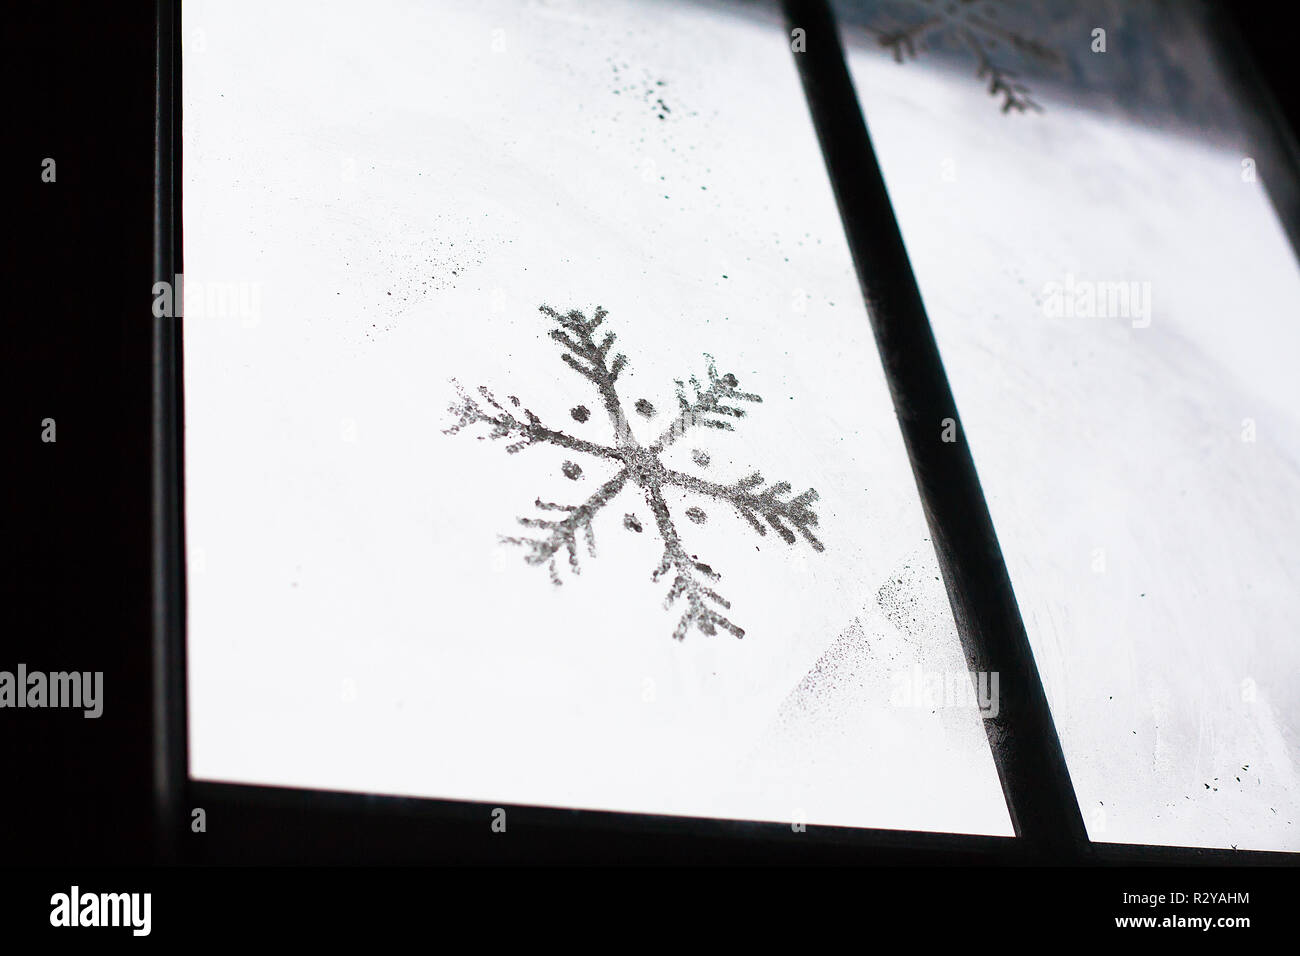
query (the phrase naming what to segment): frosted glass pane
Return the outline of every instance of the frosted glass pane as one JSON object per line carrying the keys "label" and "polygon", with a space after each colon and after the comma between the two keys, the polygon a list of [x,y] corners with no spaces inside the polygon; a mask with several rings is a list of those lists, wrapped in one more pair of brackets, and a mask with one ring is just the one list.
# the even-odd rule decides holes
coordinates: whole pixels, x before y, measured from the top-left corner
{"label": "frosted glass pane", "polygon": [[[851,69],[963,420],[1091,837],[1102,841],[1295,850],[1300,670],[1300,510],[1300,382],[1293,369],[1300,346],[1300,271],[1260,183],[1244,173],[1249,155],[1196,23],[1166,4],[1000,5],[998,55],[1042,109],[1004,112],[1005,96],[991,96],[957,20],[937,21],[930,39],[899,65],[869,26],[878,21],[895,34],[909,14],[901,5],[845,4]],[[1055,68],[1018,52],[1008,36],[1020,30],[1057,51]],[[1093,54],[1088,37],[1094,25],[1110,26],[1110,52]],[[992,3],[962,7],[950,16],[986,15]]]}
{"label": "frosted glass pane", "polygon": [[[191,769],[198,778],[491,801],[840,825],[1011,833],[976,702],[921,693],[946,675],[968,677],[785,34],[770,9],[665,3],[220,3],[184,5],[185,366]],[[245,282],[247,309],[213,307],[213,288]]]}

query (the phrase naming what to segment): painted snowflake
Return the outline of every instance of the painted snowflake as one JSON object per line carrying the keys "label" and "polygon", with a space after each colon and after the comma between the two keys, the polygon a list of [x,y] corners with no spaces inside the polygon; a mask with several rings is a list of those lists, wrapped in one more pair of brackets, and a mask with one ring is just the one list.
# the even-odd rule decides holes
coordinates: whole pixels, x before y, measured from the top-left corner
{"label": "painted snowflake", "polygon": [[[676,382],[679,409],[675,417],[652,444],[642,444],[634,435],[616,385],[629,360],[621,352],[611,355],[616,335],[606,331],[598,341],[597,332],[608,313],[598,306],[590,320],[577,310],[562,314],[543,304],[539,310],[555,324],[548,335],[562,346],[561,360],[593,385],[615,433],[611,445],[593,443],[547,426],[514,395],[502,404],[485,385],[473,396],[453,381],[460,398],[449,407],[457,422],[444,432],[451,435],[481,423],[488,429],[479,439],[507,439],[506,452],[513,454],[537,443],[548,443],[579,454],[618,463],[618,472],[582,504],[562,504],[536,499],[539,516],[517,519],[533,535],[501,537],[502,542],[524,548],[527,564],[548,567],[553,584],[561,585],[558,561],[565,558],[572,574],[579,574],[579,536],[591,557],[597,555],[593,521],[628,484],[642,492],[663,545],[663,556],[651,580],[672,577],[664,608],[684,599],[685,608],[672,636],[681,641],[692,627],[709,636],[722,629],[739,638],[746,632],[722,615],[732,604],[714,588],[721,575],[689,551],[662,492],[671,486],[732,507],[758,535],[766,535],[769,527],[791,546],[801,537],[818,553],[825,548],[811,530],[818,520],[812,506],[818,496],[814,488],[790,497],[791,483],[782,481],[767,484],[758,472],[727,485],[668,468],[661,459],[663,451],[696,428],[731,430],[747,414],[742,404],[762,402],[760,395],[742,391],[734,374],[718,374],[713,358],[707,355],[707,384],[694,377]],[[644,397],[633,405],[634,412],[648,420],[658,413]],[[582,476],[581,464],[566,460],[561,470],[574,481]],[[693,504],[684,515],[698,525],[707,520],[706,511]],[[575,421],[586,422],[592,413],[580,403],[569,411]],[[635,533],[644,530],[634,514],[626,513],[622,525]],[[702,470],[709,465],[708,454],[696,448],[691,457]]]}
{"label": "painted snowflake", "polygon": [[1002,112],[1034,110],[1041,112],[1042,107],[1030,98],[1028,86],[1018,80],[1016,74],[997,60],[1006,49],[1041,65],[1058,65],[1062,59],[1059,53],[1039,41],[997,23],[998,5],[990,0],[912,0],[911,5],[922,17],[906,26],[885,28],[867,26],[881,47],[890,50],[896,62],[903,63],[905,58],[916,58],[918,46],[937,40],[954,41],[970,50],[976,59],[978,78],[987,80],[989,95],[1002,97]]}

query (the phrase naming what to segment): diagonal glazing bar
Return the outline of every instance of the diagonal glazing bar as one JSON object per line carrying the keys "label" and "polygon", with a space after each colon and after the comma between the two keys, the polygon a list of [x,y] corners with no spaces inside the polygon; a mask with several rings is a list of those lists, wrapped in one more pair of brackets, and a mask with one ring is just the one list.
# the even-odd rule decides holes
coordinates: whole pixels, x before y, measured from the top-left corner
{"label": "diagonal glazing bar", "polygon": [[1016,834],[1038,853],[1059,860],[1081,855],[1089,849],[1086,831],[1044,691],[942,362],[844,57],[834,20],[825,0],[784,0],[784,9],[796,61],[842,219],[902,433],[925,511],[969,668],[975,674],[999,675],[999,711],[984,723]]}

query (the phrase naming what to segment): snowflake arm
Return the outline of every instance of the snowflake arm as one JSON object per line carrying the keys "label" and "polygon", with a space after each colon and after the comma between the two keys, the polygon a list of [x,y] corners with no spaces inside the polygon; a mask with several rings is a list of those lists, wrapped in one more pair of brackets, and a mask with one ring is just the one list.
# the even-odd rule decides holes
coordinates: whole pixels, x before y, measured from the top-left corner
{"label": "snowflake arm", "polygon": [[755,473],[730,485],[722,485],[666,468],[662,477],[664,483],[699,493],[734,506],[758,534],[766,535],[767,530],[759,518],[776,530],[779,536],[789,544],[796,543],[796,534],[786,525],[792,525],[817,552],[824,551],[824,544],[809,530],[818,523],[817,515],[811,506],[818,498],[817,490],[811,488],[787,500],[781,498],[792,489],[791,483],[783,481],[775,483],[763,490],[757,490],[765,482],[760,473]]}
{"label": "snowflake arm", "polygon": [[706,635],[715,635],[720,627],[738,638],[743,638],[745,631],[731,622],[711,605],[715,604],[726,610],[730,609],[731,603],[707,585],[704,581],[717,581],[721,576],[710,567],[687,554],[681,542],[661,491],[656,487],[647,492],[647,500],[655,517],[664,547],[661,563],[651,576],[655,582],[670,571],[675,571],[673,583],[665,599],[665,608],[671,607],[680,597],[685,597],[687,606],[672,635],[675,640],[682,640],[693,626]]}
{"label": "snowflake arm", "polygon": [[519,545],[529,549],[524,560],[533,566],[547,564],[552,582],[558,586],[562,583],[557,570],[555,557],[562,548],[566,551],[571,572],[578,574],[577,538],[579,531],[583,534],[589,555],[595,557],[595,542],[592,521],[597,513],[621,490],[628,478],[628,470],[623,468],[582,505],[562,505],[537,499],[535,505],[539,510],[553,512],[557,511],[568,513],[560,520],[522,517],[517,520],[521,525],[547,532],[543,538],[515,537],[501,537],[502,543]]}
{"label": "snowflake arm", "polygon": [[987,78],[989,95],[1002,97],[1001,112],[1034,110],[1042,112],[1042,107],[1030,98],[1028,87],[1017,79],[1014,73],[996,61],[994,51],[1006,47],[1045,66],[1059,66],[1063,59],[1060,53],[1041,41],[1002,26],[993,19],[993,10],[982,11],[973,3],[937,4],[928,0],[918,0],[912,6],[928,11],[923,19],[909,26],[884,28],[867,25],[865,29],[874,36],[881,47],[889,50],[898,64],[916,56],[918,47],[934,34],[945,34],[967,45],[977,58],[977,78]]}
{"label": "snowflake arm", "polygon": [[1018,51],[1046,65],[1057,65],[1063,59],[1058,52],[1040,41],[1001,27],[980,16],[971,14],[967,16],[965,22],[970,29],[993,41],[1002,40]]}
{"label": "snowflake arm", "polygon": [[676,381],[680,413],[649,450],[657,454],[673,443],[693,426],[709,427],[730,431],[734,430],[734,424],[728,419],[739,419],[745,416],[745,410],[734,405],[724,404],[724,401],[762,403],[762,398],[758,394],[739,391],[737,378],[730,372],[719,377],[713,356],[706,354],[709,385],[704,389],[694,375],[688,380],[695,393],[694,399],[688,399],[686,392],[686,383],[681,380]]}
{"label": "snowflake arm", "polygon": [[606,458],[618,458],[616,450],[610,447],[587,441],[547,427],[528,408],[521,408],[518,397],[510,396],[510,403],[522,413],[522,420],[496,400],[486,386],[479,386],[478,391],[484,400],[496,413],[485,409],[453,379],[453,383],[461,399],[449,406],[449,411],[457,417],[457,422],[443,432],[453,435],[467,427],[482,422],[490,425],[487,437],[491,439],[510,438],[514,441],[506,447],[507,452],[513,454],[537,442],[544,442]]}
{"label": "snowflake arm", "polygon": [[902,64],[906,56],[916,58],[915,44],[944,23],[943,18],[935,16],[910,27],[892,31],[886,31],[868,27],[867,29],[875,35],[880,46],[890,50],[896,62]]}
{"label": "snowflake arm", "polygon": [[1030,98],[1028,88],[1015,79],[1016,74],[995,64],[988,54],[984,46],[973,31],[964,30],[963,35],[978,59],[977,78],[989,78],[988,93],[995,96],[1001,94],[1003,98],[1002,112],[1007,113],[1014,109],[1022,113],[1028,108],[1041,112],[1042,107]]}
{"label": "snowflake arm", "polygon": [[595,333],[609,312],[597,306],[592,318],[588,319],[577,309],[564,314],[544,304],[539,310],[559,324],[557,328],[550,330],[549,335],[567,350],[560,357],[569,366],[596,385],[614,428],[617,442],[625,445],[631,436],[630,426],[624,413],[615,387],[616,382],[628,362],[623,352],[615,353],[611,363],[608,358],[616,338],[614,333],[606,333],[600,341],[596,342]]}

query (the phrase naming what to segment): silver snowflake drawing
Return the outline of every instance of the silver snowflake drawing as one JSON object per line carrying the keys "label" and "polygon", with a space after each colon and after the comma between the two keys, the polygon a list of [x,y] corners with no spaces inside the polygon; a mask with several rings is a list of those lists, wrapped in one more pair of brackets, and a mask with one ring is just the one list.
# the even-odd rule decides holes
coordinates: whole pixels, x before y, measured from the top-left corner
{"label": "silver snowflake drawing", "polygon": [[969,49],[976,59],[978,78],[988,80],[988,94],[1002,97],[1002,112],[1034,110],[1041,112],[1042,107],[1030,98],[1028,87],[1017,79],[1018,75],[996,60],[1002,51],[1010,50],[1042,65],[1057,65],[1063,60],[1060,54],[1043,43],[998,24],[998,5],[988,0],[912,0],[910,5],[922,18],[905,26],[882,28],[874,26],[866,27],[876,38],[879,45],[891,51],[896,62],[903,63],[905,58],[916,58],[918,47],[936,39],[955,41]]}
{"label": "silver snowflake drawing", "polygon": [[[488,430],[479,439],[506,439],[506,452],[513,454],[538,443],[548,443],[579,454],[618,463],[618,472],[580,505],[535,500],[540,516],[518,518],[519,524],[533,532],[532,536],[502,536],[502,542],[523,547],[527,564],[548,567],[553,584],[562,584],[557,560],[566,557],[571,573],[579,574],[579,537],[592,557],[596,554],[593,520],[629,484],[636,486],[646,499],[664,550],[651,580],[672,576],[664,608],[684,598],[686,607],[672,635],[681,641],[692,627],[710,636],[722,629],[739,638],[746,632],[720,613],[732,606],[713,586],[721,575],[688,550],[664,496],[664,488],[677,488],[732,507],[758,535],[766,535],[769,527],[791,546],[801,537],[818,553],[825,548],[811,530],[818,520],[812,506],[818,496],[814,488],[788,498],[792,485],[784,480],[767,484],[759,472],[729,484],[721,484],[667,467],[660,457],[667,448],[698,427],[732,431],[746,413],[741,404],[762,402],[760,395],[742,391],[734,374],[718,374],[713,358],[707,355],[707,384],[694,377],[676,381],[679,410],[654,443],[643,445],[634,435],[615,383],[629,363],[624,353],[611,354],[616,335],[606,331],[598,342],[596,334],[608,313],[598,306],[590,319],[577,310],[562,314],[544,304],[539,310],[556,324],[548,334],[563,347],[562,361],[593,385],[613,428],[614,440],[608,445],[591,442],[547,426],[514,395],[502,404],[485,385],[472,396],[453,380],[459,398],[449,409],[458,421],[444,432],[451,435],[482,423]],[[653,405],[643,397],[632,406],[636,413],[647,420],[658,415]],[[700,525],[708,519],[705,511],[695,504],[684,511],[688,520]],[[574,481],[582,478],[581,464],[567,460],[561,470]],[[576,422],[586,422],[592,413],[585,405],[575,405],[569,413]],[[644,530],[634,513],[626,513],[622,525],[633,533]],[[696,448],[692,459],[702,469],[709,465],[709,455]]]}

